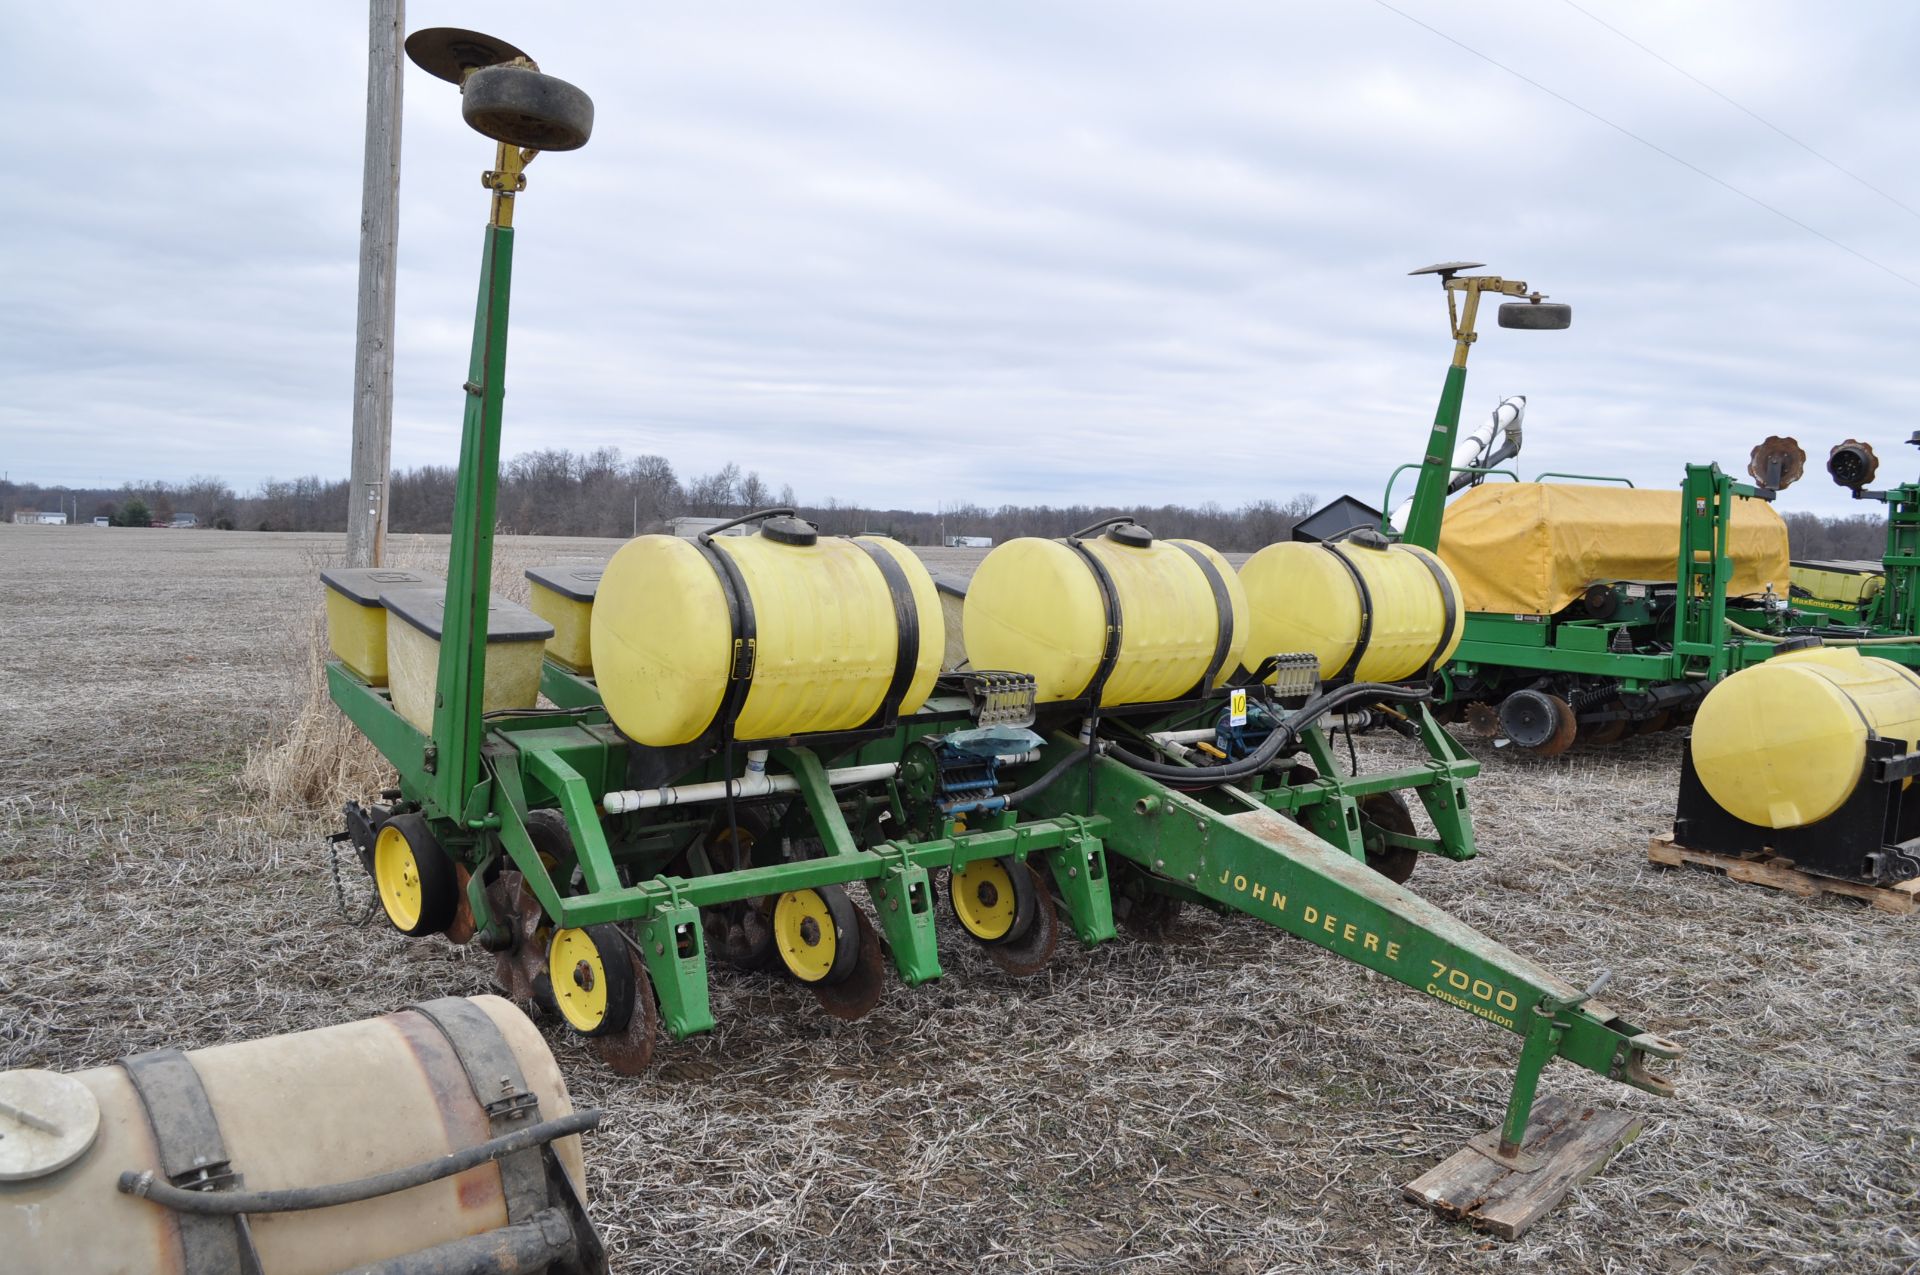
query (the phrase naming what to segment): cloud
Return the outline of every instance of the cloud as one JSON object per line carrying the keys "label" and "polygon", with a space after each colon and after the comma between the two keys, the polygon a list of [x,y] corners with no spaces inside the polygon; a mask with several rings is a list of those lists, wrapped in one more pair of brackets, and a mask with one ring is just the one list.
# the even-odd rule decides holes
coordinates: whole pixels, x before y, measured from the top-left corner
{"label": "cloud", "polygon": [[[416,3],[408,23],[494,29],[596,98],[596,138],[580,153],[540,157],[519,210],[506,450],[617,445],[701,473],[732,459],[807,498],[930,506],[939,501],[1245,501],[1306,491],[1377,496],[1394,464],[1418,458],[1449,349],[1439,289],[1404,272],[1434,259],[1477,258],[1575,304],[1575,327],[1551,336],[1487,329],[1474,353],[1467,411],[1478,416],[1509,392],[1531,396],[1525,468],[1621,473],[1644,485],[1674,485],[1689,459],[1737,468],[1766,433],[1797,434],[1816,458],[1849,433],[1895,453],[1917,394],[1915,291],[1376,5],[709,4],[611,13],[603,6]],[[244,487],[268,475],[345,472],[350,410],[366,31],[355,7],[232,6],[177,13],[141,6],[16,15],[13,117],[42,120],[15,155],[14,264],[1,350],[0,463],[18,478],[80,483],[220,471]],[[1399,7],[1903,272],[1920,278],[1915,219],[1562,5],[1406,1]],[[1902,61],[1920,18],[1896,4],[1854,8],[1845,24],[1792,6],[1612,4],[1594,11],[1913,205],[1915,87]],[[460,121],[452,88],[407,70],[394,463],[450,463],[457,445],[488,151]],[[1783,504],[1839,511],[1817,469]]]}

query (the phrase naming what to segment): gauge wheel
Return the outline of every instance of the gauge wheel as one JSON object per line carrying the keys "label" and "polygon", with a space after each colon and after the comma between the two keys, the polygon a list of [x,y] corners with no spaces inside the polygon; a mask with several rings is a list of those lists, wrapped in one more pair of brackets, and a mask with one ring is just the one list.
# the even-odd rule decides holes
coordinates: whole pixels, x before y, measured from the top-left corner
{"label": "gauge wheel", "polygon": [[594,1037],[616,1034],[627,1028],[634,1010],[637,982],[631,949],[618,927],[610,923],[555,930],[548,946],[547,973],[556,1007],[569,1026],[583,1036]]}
{"label": "gauge wheel", "polygon": [[956,919],[972,938],[988,945],[1015,942],[1031,931],[1039,905],[1030,876],[1022,863],[1010,857],[976,860],[953,869],[949,875],[949,899]]}
{"label": "gauge wheel", "polygon": [[793,977],[806,984],[831,984],[843,981],[855,970],[861,946],[857,910],[843,888],[832,884],[784,892],[774,904],[772,925],[775,947],[782,963]]}
{"label": "gauge wheel", "polygon": [[393,927],[408,936],[422,936],[444,932],[453,920],[459,904],[459,883],[453,862],[435,838],[426,819],[417,814],[404,814],[383,822],[376,837],[373,858],[373,873],[382,908]]}

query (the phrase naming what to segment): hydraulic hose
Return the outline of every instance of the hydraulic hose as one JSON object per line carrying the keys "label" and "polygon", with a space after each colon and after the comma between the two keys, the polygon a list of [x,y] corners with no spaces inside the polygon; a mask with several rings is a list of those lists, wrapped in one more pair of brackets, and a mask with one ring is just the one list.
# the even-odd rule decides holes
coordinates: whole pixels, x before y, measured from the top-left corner
{"label": "hydraulic hose", "polygon": [[1357,699],[1419,701],[1431,696],[1431,686],[1375,683],[1354,683],[1319,695],[1281,721],[1257,749],[1236,761],[1205,767],[1179,766],[1158,762],[1110,742],[1107,749],[1118,760],[1149,777],[1172,782],[1233,783],[1259,773],[1290,747],[1309,724],[1346,703]]}
{"label": "hydraulic hose", "polygon": [[[1042,792],[1060,778],[1077,763],[1087,759],[1088,753],[1084,747],[1077,747],[1034,781],[1004,796],[1003,800],[1005,808],[1014,808]],[[1107,746],[1103,744],[1096,744],[1096,751],[1105,751]]]}
{"label": "hydraulic hose", "polygon": [[1829,637],[1816,633],[1803,633],[1785,636],[1768,634],[1743,625],[1729,618],[1725,618],[1726,626],[1740,635],[1764,642],[1777,645],[1798,637],[1810,636],[1819,637],[1824,645],[1839,647],[1898,645],[1920,646],[1920,637],[1898,636],[1859,638]]}
{"label": "hydraulic hose", "polygon": [[257,1191],[207,1191],[178,1188],[150,1171],[122,1173],[117,1184],[121,1193],[140,1196],[179,1212],[222,1215],[302,1211],[359,1202],[436,1181],[496,1160],[504,1156],[594,1128],[603,1118],[600,1109],[587,1109],[542,1122],[438,1158],[369,1177],[316,1187]]}

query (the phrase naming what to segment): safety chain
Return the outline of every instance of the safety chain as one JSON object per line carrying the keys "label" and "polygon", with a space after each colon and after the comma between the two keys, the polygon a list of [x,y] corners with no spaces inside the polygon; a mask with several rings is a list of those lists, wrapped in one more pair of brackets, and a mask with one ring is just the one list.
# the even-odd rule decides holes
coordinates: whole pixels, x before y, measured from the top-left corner
{"label": "safety chain", "polygon": [[339,866],[339,850],[340,838],[328,838],[331,873],[337,908],[342,918],[351,926],[365,926],[372,918],[379,905],[379,897],[376,889],[362,914],[356,918],[350,910]]}

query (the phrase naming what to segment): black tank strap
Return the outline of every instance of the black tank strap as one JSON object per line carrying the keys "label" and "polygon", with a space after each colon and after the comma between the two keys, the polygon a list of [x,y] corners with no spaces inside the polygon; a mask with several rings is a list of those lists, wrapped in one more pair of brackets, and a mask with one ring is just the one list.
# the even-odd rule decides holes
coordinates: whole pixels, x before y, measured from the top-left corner
{"label": "black tank strap", "polygon": [[1357,565],[1330,542],[1321,542],[1320,547],[1333,556],[1349,574],[1354,585],[1360,610],[1360,625],[1357,639],[1347,660],[1329,681],[1336,682],[1351,678],[1366,653],[1371,640],[1373,623],[1373,609],[1370,591]]}
{"label": "black tank strap", "polygon": [[[200,1077],[191,1060],[179,1049],[168,1048],[132,1056],[120,1061],[145,1110],[159,1157],[161,1170],[172,1185],[188,1189],[212,1191],[237,1189],[244,1181],[232,1168],[219,1125]],[[186,1275],[257,1275],[261,1268],[245,1215],[175,1214],[181,1245]]]}
{"label": "black tank strap", "polygon": [[917,606],[908,577],[898,561],[884,548],[876,543],[857,539],[852,542],[865,552],[878,568],[887,585],[893,606],[897,638],[893,675],[874,713],[863,727],[888,726],[897,720],[899,707],[916,673],[920,657],[921,635]]}
{"label": "black tank strap", "polygon": [[1124,620],[1116,587],[1105,565],[1079,539],[1067,538],[1063,542],[1087,564],[1102,594],[1106,633],[1100,660],[1086,688],[1092,711],[1097,715],[1102,694],[1116,664],[1122,643]]}
{"label": "black tank strap", "polygon": [[[407,1007],[427,1019],[443,1035],[465,1071],[476,1102],[488,1116],[491,1137],[499,1137],[537,1122],[541,1114],[537,1096],[531,1090],[515,1055],[494,1020],[472,1000],[460,997],[447,997]],[[500,1158],[498,1165],[509,1224],[525,1222],[547,1206],[548,1196],[544,1160],[537,1146]]]}
{"label": "black tank strap", "polygon": [[1217,629],[1215,647],[1206,670],[1188,698],[1202,698],[1211,690],[1227,658],[1232,642],[1234,623],[1231,598],[1222,575],[1211,558],[1193,545],[1178,541],[1170,541],[1174,546],[1182,551],[1198,566],[1209,585],[1216,608]]}
{"label": "black tank strap", "polygon": [[757,623],[751,597],[737,565],[730,555],[715,545],[712,535],[702,534],[692,542],[715,571],[727,603],[731,627],[730,655],[728,669],[728,684],[715,718],[726,741],[732,741],[735,725],[751,689],[757,649]]}
{"label": "black tank strap", "polygon": [[1439,664],[1447,648],[1458,614],[1458,602],[1453,585],[1437,558],[1419,546],[1402,545],[1424,565],[1433,578],[1442,603],[1443,623],[1437,643],[1422,666],[1418,676],[1421,681],[1427,679]]}

